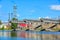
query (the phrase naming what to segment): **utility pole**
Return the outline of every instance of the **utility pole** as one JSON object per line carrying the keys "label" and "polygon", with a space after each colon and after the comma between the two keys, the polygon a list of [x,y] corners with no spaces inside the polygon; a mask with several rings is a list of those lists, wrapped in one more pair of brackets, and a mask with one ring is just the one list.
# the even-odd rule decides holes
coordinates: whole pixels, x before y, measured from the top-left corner
{"label": "utility pole", "polygon": [[10,20],[10,13],[8,13],[8,23]]}
{"label": "utility pole", "polygon": [[11,15],[12,14],[8,13],[8,24],[10,27],[11,23]]}

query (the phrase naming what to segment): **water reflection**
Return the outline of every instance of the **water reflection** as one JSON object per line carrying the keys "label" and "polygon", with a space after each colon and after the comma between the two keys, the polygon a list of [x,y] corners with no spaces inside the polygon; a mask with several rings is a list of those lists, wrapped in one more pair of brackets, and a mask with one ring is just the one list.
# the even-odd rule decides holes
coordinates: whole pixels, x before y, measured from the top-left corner
{"label": "water reflection", "polygon": [[1,40],[5,38],[5,39],[9,40],[10,39],[15,40],[19,40],[19,37],[21,39],[22,38],[24,40],[60,40],[60,35],[54,34],[43,34],[39,32],[32,32],[20,31],[11,31],[7,32],[3,31],[0,31],[0,38]]}
{"label": "water reflection", "polygon": [[5,37],[10,37],[11,36],[11,32],[8,32],[0,31],[0,37],[4,36]]}
{"label": "water reflection", "polygon": [[17,32],[15,31],[11,31],[11,37],[17,37]]}

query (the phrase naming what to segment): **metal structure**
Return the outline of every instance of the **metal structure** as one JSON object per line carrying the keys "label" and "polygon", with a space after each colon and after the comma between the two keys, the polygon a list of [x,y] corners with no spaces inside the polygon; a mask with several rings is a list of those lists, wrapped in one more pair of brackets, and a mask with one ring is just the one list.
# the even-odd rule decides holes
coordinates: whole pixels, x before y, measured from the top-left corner
{"label": "metal structure", "polygon": [[8,13],[8,21],[10,21],[10,13]]}
{"label": "metal structure", "polygon": [[17,6],[18,5],[14,4],[13,9],[13,18],[17,18]]}

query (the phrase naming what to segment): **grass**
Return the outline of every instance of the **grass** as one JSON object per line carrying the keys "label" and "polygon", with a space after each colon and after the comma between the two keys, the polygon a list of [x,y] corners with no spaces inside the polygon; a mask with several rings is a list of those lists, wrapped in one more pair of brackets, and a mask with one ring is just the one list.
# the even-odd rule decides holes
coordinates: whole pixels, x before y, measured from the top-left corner
{"label": "grass", "polygon": [[1,29],[0,27],[0,30],[12,30],[11,27],[7,28],[2,27]]}
{"label": "grass", "polygon": [[53,28],[52,30],[56,31],[60,30],[60,28]]}

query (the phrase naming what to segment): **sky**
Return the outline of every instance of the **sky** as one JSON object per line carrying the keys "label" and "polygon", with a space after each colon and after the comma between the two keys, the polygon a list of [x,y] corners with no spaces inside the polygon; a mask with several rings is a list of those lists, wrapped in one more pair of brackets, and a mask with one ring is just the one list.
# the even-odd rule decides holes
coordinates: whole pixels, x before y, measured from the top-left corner
{"label": "sky", "polygon": [[8,14],[11,13],[13,13],[13,7],[15,3],[17,6],[17,17],[19,20],[26,19],[32,19],[45,18],[55,18],[59,16],[60,16],[60,0],[0,0],[0,20],[5,21],[7,21],[9,16]]}

